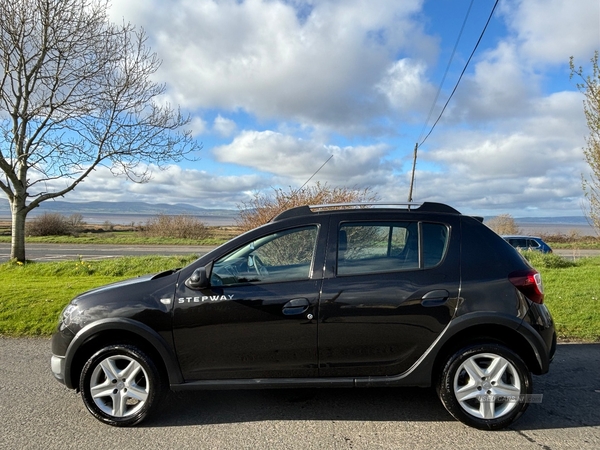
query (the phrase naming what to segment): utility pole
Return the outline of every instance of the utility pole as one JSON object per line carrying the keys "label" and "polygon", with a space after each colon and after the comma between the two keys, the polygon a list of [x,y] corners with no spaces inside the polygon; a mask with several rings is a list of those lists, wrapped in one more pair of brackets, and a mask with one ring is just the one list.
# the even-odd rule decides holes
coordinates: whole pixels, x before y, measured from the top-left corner
{"label": "utility pole", "polygon": [[412,168],[411,179],[408,198],[408,202],[411,203],[413,200],[412,196],[413,192],[413,188],[415,175],[417,156],[418,147],[418,143],[415,144],[414,153],[413,164]]}

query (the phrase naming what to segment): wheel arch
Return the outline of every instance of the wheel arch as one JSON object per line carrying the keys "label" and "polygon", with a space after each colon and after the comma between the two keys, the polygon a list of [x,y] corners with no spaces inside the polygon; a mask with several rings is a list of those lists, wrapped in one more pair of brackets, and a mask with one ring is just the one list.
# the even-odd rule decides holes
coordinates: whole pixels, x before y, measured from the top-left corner
{"label": "wheel arch", "polygon": [[515,324],[514,320],[497,320],[486,322],[471,323],[453,334],[443,343],[436,356],[431,374],[432,378],[431,383],[435,386],[442,368],[447,360],[456,352],[462,348],[473,345],[489,342],[503,345],[517,354],[532,373],[537,375],[545,373],[548,369],[549,361],[541,349],[542,343],[539,338],[535,340],[535,331],[519,323]]}
{"label": "wheel arch", "polygon": [[70,343],[65,356],[65,385],[72,389],[78,388],[80,373],[85,363],[95,352],[109,345],[120,344],[127,344],[137,346],[151,357],[162,374],[170,384],[182,383],[183,379],[176,357],[165,340],[155,330],[140,322],[130,319],[120,318],[104,319],[95,322],[83,328]]}

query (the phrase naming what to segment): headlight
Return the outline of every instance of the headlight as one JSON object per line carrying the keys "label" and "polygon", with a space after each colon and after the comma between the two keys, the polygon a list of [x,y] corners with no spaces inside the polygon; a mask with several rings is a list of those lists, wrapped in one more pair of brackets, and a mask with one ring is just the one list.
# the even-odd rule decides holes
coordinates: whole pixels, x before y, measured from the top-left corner
{"label": "headlight", "polygon": [[78,322],[79,311],[77,305],[71,303],[66,306],[62,313],[61,318],[61,329],[70,326],[70,325]]}

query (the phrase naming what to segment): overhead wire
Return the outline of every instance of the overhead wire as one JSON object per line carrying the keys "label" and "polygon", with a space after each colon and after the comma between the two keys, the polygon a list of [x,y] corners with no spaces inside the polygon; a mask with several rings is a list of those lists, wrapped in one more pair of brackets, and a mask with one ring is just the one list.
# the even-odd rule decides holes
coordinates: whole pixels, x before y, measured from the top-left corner
{"label": "overhead wire", "polygon": [[424,145],[423,144],[431,134],[434,129],[444,113],[449,103],[457,89],[461,81],[463,76],[471,61],[484,35],[493,16],[493,14],[500,0],[496,0],[487,20],[485,25],[466,63],[452,91],[440,113],[438,117],[432,126],[430,130],[423,140],[419,144],[419,146]]}
{"label": "overhead wire", "polygon": [[467,13],[448,64],[426,121],[415,145],[413,164],[409,189],[408,201],[411,203],[414,186],[417,157],[418,148],[424,144],[433,131],[443,115],[449,103],[457,89],[484,35],[493,16],[495,10],[500,0],[496,0],[483,29],[455,85],[451,93],[436,120],[425,137],[421,141],[421,138],[437,102],[443,83],[449,70],[450,64],[454,56],[459,41],[461,37],[474,0],[471,0]]}
{"label": "overhead wire", "polygon": [[423,125],[421,132],[417,141],[420,141],[430,120],[438,100],[444,83],[450,68],[458,46],[460,41],[472,7],[475,0],[471,0],[471,2],[468,8],[457,38],[457,39],[451,54],[447,65],[442,78],[438,87],[435,97],[433,101],[426,120]]}

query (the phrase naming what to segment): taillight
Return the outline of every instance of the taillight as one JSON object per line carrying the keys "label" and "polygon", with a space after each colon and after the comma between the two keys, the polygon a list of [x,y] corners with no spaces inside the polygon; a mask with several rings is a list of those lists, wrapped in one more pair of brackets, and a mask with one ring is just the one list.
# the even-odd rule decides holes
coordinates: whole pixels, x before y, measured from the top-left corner
{"label": "taillight", "polygon": [[512,272],[508,277],[511,283],[517,287],[527,298],[536,303],[542,304],[544,299],[544,291],[541,276],[538,272],[533,269],[525,270]]}

